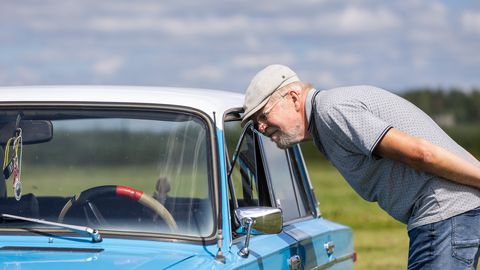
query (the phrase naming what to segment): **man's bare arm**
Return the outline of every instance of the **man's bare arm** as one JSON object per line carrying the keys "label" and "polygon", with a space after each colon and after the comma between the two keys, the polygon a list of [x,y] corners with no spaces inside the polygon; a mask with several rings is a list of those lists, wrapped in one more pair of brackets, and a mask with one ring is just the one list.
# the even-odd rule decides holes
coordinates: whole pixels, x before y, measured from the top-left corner
{"label": "man's bare arm", "polygon": [[429,142],[423,139],[412,136],[392,127],[384,136],[375,149],[374,153],[384,158],[398,161],[407,165],[415,169],[423,171],[437,175],[455,182],[480,188],[480,167],[473,164],[445,149]]}

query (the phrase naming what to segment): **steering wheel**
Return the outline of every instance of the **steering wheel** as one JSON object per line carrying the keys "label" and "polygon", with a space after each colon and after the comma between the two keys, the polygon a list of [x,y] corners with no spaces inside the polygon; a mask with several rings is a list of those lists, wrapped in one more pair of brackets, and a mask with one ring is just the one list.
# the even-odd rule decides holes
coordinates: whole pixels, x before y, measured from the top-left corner
{"label": "steering wheel", "polygon": [[141,191],[126,186],[107,185],[103,186],[98,186],[82,191],[78,196],[74,196],[65,204],[58,217],[58,222],[63,222],[66,214],[74,205],[88,205],[99,223],[104,219],[93,204],[92,200],[101,197],[126,197],[143,205],[150,209],[160,216],[167,224],[171,231],[177,231],[178,229],[176,222],[170,212],[158,201],[149,195]]}

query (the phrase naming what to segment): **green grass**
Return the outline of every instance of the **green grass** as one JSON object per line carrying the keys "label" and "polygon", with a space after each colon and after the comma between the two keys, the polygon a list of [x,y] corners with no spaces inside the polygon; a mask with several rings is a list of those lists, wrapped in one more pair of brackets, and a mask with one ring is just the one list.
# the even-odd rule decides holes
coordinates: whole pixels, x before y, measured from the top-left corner
{"label": "green grass", "polygon": [[358,195],[355,192],[335,169],[325,162],[313,161],[306,160],[310,178],[314,187],[315,193],[320,203],[320,209],[324,217],[332,220],[352,227],[354,235],[354,246],[358,258],[355,264],[355,269],[366,269],[370,270],[381,269],[406,269],[407,265],[408,251],[408,237],[405,225],[395,220],[378,207],[376,203],[367,202]]}

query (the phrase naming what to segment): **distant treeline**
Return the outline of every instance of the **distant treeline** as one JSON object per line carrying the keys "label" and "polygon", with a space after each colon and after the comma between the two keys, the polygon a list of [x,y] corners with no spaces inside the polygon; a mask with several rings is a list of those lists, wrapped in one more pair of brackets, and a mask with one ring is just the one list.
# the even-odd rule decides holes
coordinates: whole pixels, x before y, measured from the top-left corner
{"label": "distant treeline", "polygon": [[421,89],[412,89],[402,94],[402,96],[416,105],[435,119],[439,121],[442,126],[470,125],[475,124],[480,125],[480,89],[474,89],[468,92],[457,89],[446,90],[438,89]]}
{"label": "distant treeline", "polygon": [[188,132],[180,133],[153,133],[148,131],[140,132],[99,130],[95,131],[80,131],[60,132],[56,133],[51,142],[47,143],[27,145],[23,151],[25,163],[45,166],[53,164],[60,166],[88,165],[117,166],[175,164],[193,164],[200,161],[205,163],[206,157],[206,141],[204,131],[191,128]]}
{"label": "distant treeline", "polygon": [[480,89],[474,89],[467,91],[463,91],[460,89],[436,89],[420,88],[418,89],[412,89],[403,93],[402,96],[420,108],[433,118],[447,133],[461,145],[477,157],[480,160]]}

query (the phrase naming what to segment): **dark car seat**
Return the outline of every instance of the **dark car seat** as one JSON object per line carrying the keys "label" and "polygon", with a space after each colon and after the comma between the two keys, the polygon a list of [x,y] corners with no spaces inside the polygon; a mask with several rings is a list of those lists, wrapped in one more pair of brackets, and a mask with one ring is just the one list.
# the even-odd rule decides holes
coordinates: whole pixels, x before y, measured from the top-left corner
{"label": "dark car seat", "polygon": [[4,198],[0,198],[0,213],[15,215],[27,217],[38,218],[39,216],[39,207],[37,198],[33,194],[29,193],[22,196],[18,202],[14,197]]}

